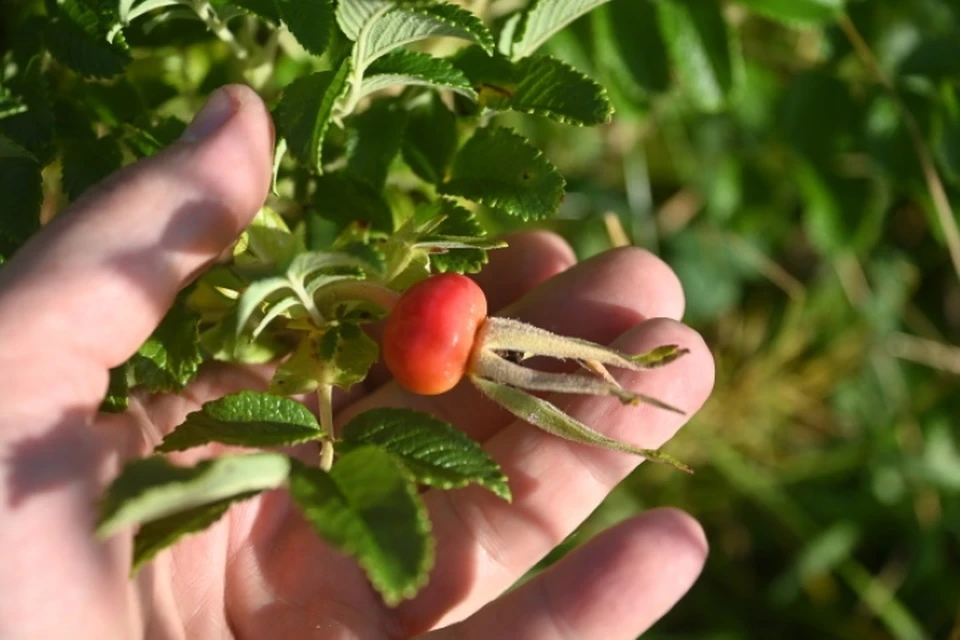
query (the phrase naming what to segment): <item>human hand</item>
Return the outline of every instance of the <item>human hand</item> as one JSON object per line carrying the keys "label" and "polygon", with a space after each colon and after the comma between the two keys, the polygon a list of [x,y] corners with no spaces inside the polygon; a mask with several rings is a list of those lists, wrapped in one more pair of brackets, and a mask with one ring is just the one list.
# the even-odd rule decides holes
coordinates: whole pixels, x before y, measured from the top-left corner
{"label": "human hand", "polygon": [[[97,414],[111,368],[125,361],[154,329],[178,291],[234,240],[260,207],[268,189],[273,133],[264,105],[249,88],[229,87],[217,93],[180,143],[117,174],[62,213],[0,270],[0,603],[0,637],[18,639],[71,637],[75,640],[126,638],[388,638],[424,635],[429,638],[634,638],[670,609],[699,575],[707,550],[703,534],[693,518],[673,510],[653,510],[613,527],[509,594],[501,594],[576,527],[638,462],[635,457],[560,440],[514,419],[464,384],[441,397],[412,396],[378,374],[337,400],[339,423],[373,406],[407,406],[435,413],[483,444],[511,480],[512,505],[479,488],[425,494],[437,540],[437,564],[421,594],[395,608],[386,608],[352,561],[323,544],[281,491],[238,504],[218,524],[164,552],[130,581],[131,534],[118,535],[104,544],[93,537],[96,499],[124,460],[144,455],[201,403],[244,388],[265,389],[269,371],[212,364],[183,394],[135,398],[125,415]],[[692,351],[665,370],[624,374],[624,384],[692,412],[703,404],[714,382],[711,356],[698,335],[678,322],[684,302],[676,276],[659,260],[641,249],[617,249],[575,266],[571,250],[553,234],[534,232],[515,235],[477,278],[487,294],[491,311],[636,353],[660,344],[679,343]],[[659,447],[681,426],[684,418],[646,406],[625,408],[609,398],[577,397],[562,406],[567,412],[608,435],[644,447]],[[225,449],[210,447],[171,456],[182,463]]]}

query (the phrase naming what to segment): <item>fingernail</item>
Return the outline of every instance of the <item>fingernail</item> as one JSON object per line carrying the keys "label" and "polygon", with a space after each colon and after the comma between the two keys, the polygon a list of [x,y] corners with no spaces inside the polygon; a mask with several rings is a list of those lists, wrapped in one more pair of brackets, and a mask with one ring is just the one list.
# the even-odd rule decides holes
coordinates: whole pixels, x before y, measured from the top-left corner
{"label": "fingernail", "polygon": [[226,88],[220,88],[215,91],[198,114],[186,129],[181,139],[192,142],[198,141],[212,134],[222,126],[238,111],[239,103]]}

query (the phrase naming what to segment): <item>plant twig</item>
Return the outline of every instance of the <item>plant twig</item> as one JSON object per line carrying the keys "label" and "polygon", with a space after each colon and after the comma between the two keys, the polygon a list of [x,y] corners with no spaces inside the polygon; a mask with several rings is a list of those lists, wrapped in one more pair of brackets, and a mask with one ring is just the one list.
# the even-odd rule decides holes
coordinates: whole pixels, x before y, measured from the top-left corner
{"label": "plant twig", "polygon": [[232,32],[220,18],[212,4],[207,1],[200,0],[193,3],[192,7],[200,19],[204,22],[208,29],[222,41],[230,47],[236,57],[240,60],[245,60],[248,56],[248,51],[237,40]]}
{"label": "plant twig", "polygon": [[839,25],[863,63],[888,93],[895,106],[900,113],[918,158],[924,178],[946,240],[949,253],[958,280],[960,280],[960,232],[943,183],[916,119],[900,97],[892,81],[886,76],[869,46],[848,16],[844,14],[839,20]]}
{"label": "plant twig", "polygon": [[955,346],[898,332],[890,336],[886,345],[889,353],[895,357],[931,367],[940,370],[960,375],[960,348]]}

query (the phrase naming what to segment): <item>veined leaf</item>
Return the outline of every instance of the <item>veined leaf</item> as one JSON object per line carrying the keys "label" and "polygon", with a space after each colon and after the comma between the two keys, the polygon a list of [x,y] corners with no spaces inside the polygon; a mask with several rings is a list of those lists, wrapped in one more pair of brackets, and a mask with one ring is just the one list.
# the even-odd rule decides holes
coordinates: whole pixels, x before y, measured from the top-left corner
{"label": "veined leaf", "polygon": [[558,170],[525,138],[505,128],[487,127],[479,130],[459,151],[452,167],[450,180],[439,187],[441,193],[463,197],[526,220],[544,218],[554,215],[558,209],[564,192],[565,182]]}
{"label": "veined leaf", "polygon": [[493,38],[480,19],[471,12],[452,4],[427,0],[409,2],[396,2],[392,0],[342,0],[337,10],[337,18],[340,25],[349,38],[356,41],[354,53],[359,69],[366,69],[373,61],[398,47],[430,37],[443,36],[454,37],[475,42],[490,52],[493,48]]}
{"label": "veined leaf", "polygon": [[371,445],[347,453],[335,463],[330,473],[294,462],[290,477],[289,488],[291,495],[302,510],[307,520],[326,541],[341,551],[355,557],[374,586],[390,606],[414,595],[426,581],[434,560],[434,549],[427,512],[405,468],[389,453]]}
{"label": "veined leaf", "polygon": [[363,221],[371,225],[373,229],[386,232],[393,231],[393,215],[389,205],[379,190],[342,172],[338,172],[321,176],[317,181],[313,200],[316,213],[321,217],[335,223],[342,229],[355,221]]}
{"label": "veined leaf", "polygon": [[471,382],[484,394],[505,408],[517,417],[553,435],[579,443],[640,455],[651,461],[665,463],[684,471],[691,472],[690,468],[668,455],[656,450],[640,448],[615,440],[603,435],[565,413],[548,401],[538,398],[519,389],[480,378],[471,375]]}
{"label": "veined leaf", "polygon": [[4,201],[0,209],[0,231],[14,246],[18,246],[40,228],[40,210],[43,198],[41,166],[31,153],[14,142],[0,135],[0,193],[4,194]]}
{"label": "veined leaf", "polygon": [[693,101],[703,110],[712,111],[720,109],[734,89],[741,71],[741,65],[739,45],[734,43],[734,35],[725,22],[719,2],[696,0],[662,0],[657,4],[661,28],[680,82]]}
{"label": "veined leaf", "polygon": [[506,247],[505,243],[487,237],[483,228],[473,213],[446,198],[442,198],[435,202],[421,207],[417,212],[417,218],[431,220],[442,216],[442,222],[434,228],[413,241],[413,247],[427,252],[433,270],[439,272],[472,273],[479,272],[488,259],[486,250]]}
{"label": "veined leaf", "polygon": [[276,6],[280,16],[290,31],[301,45],[308,51],[318,56],[323,54],[329,43],[335,23],[334,9],[331,0],[274,0]]}
{"label": "veined leaf", "polygon": [[402,149],[403,158],[407,164],[421,179],[434,184],[442,182],[446,177],[447,170],[456,152],[457,146],[457,123],[455,114],[448,109],[439,95],[435,94],[409,112]]}
{"label": "veined leaf", "polygon": [[58,15],[49,24],[46,41],[54,57],[61,63],[82,75],[101,78],[109,78],[120,74],[131,59],[121,32],[118,19],[105,12],[97,12],[79,0],[65,0],[59,7]]}
{"label": "veined leaf", "polygon": [[168,312],[149,338],[140,348],[131,360],[135,381],[151,392],[163,393],[180,391],[195,378],[204,359],[199,342],[199,316],[178,300]]}
{"label": "veined leaf", "polygon": [[477,47],[466,49],[456,60],[457,66],[464,72],[479,95],[479,104],[493,110],[511,110],[547,117],[560,122],[578,125],[594,125],[608,122],[614,110],[603,87],[564,62],[550,56],[537,56],[525,58],[515,63],[499,54],[490,57]]}
{"label": "veined leaf", "polygon": [[322,173],[322,146],[336,103],[346,90],[351,61],[347,58],[337,72],[328,71],[316,73],[297,79],[285,88],[280,101],[275,110],[275,121],[278,134],[286,139],[291,154],[302,163],[312,168],[318,173]]}
{"label": "veined leaf", "polygon": [[515,27],[513,33],[513,43],[510,54],[513,59],[520,59],[532,54],[554,34],[581,16],[610,0],[532,0]]}
{"label": "veined leaf", "polygon": [[155,450],[159,452],[179,451],[214,442],[231,445],[250,447],[269,447],[288,446],[321,438],[323,433],[314,415],[300,402],[281,396],[249,390],[225,396],[217,400],[205,403],[200,410],[188,414],[184,422],[164,438],[163,442]]}
{"label": "veined leaf", "polygon": [[343,443],[351,447],[374,445],[396,455],[413,475],[418,483],[445,489],[459,488],[475,482],[510,502],[511,495],[507,479],[495,461],[475,442],[458,429],[428,414],[407,409],[381,408],[364,412],[349,422],[342,431]]}
{"label": "veined leaf", "polygon": [[384,188],[389,167],[400,151],[408,113],[400,105],[391,100],[384,99],[375,101],[366,111],[352,118],[349,122],[346,154],[347,158],[346,173],[380,191]]}
{"label": "veined leaf", "polygon": [[260,491],[251,491],[189,509],[143,524],[138,531],[134,538],[132,569],[134,572],[148,562],[162,550],[171,546],[184,536],[204,530],[219,520],[233,504],[255,496]]}
{"label": "veined leaf", "polygon": [[286,481],[290,468],[290,461],[287,456],[276,453],[259,453],[247,455],[227,455],[201,462],[192,467],[175,466],[161,456],[153,456],[128,463],[107,489],[102,501],[97,526],[98,537],[106,538],[129,526],[146,523],[184,512],[197,507],[278,487]]}
{"label": "veined leaf", "polygon": [[616,79],[633,84],[649,92],[662,92],[669,89],[671,80],[666,46],[658,24],[656,0],[614,0],[607,5],[593,13],[594,43],[598,65],[606,67]]}
{"label": "veined leaf", "polygon": [[350,324],[342,324],[329,329],[318,342],[318,353],[321,364],[319,373],[321,384],[332,384],[347,390],[357,383],[362,381],[378,358],[379,350],[377,343],[357,326]]}
{"label": "veined leaf", "polygon": [[476,94],[465,75],[448,60],[404,49],[397,49],[380,58],[368,67],[360,87],[360,97],[391,86],[400,85],[425,86],[440,89],[450,89],[475,101]]}
{"label": "veined leaf", "polygon": [[[26,111],[12,114],[0,119],[0,135],[27,151],[43,167],[53,159],[54,146],[55,120],[53,105],[49,96],[48,84],[43,71],[43,57],[37,54],[28,62],[22,75],[16,78],[18,86],[13,87],[17,92],[20,102],[26,106]],[[13,192],[5,190],[5,195]]]}
{"label": "veined leaf", "polygon": [[737,0],[743,5],[756,13],[778,21],[790,26],[808,26],[828,23],[837,19],[843,12],[846,0]]}

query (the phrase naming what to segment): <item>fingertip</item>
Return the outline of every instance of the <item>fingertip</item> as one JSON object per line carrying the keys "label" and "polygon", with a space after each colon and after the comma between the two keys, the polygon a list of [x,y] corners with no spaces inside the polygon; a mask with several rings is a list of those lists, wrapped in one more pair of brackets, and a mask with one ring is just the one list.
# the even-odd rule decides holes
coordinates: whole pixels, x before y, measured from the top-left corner
{"label": "fingertip", "polygon": [[683,316],[685,308],[685,298],[681,282],[675,272],[660,258],[646,249],[631,246],[617,248],[594,257],[588,262],[596,271],[595,278],[608,280],[615,283],[631,285],[624,288],[624,294],[642,298],[646,317],[662,317],[680,320]]}

